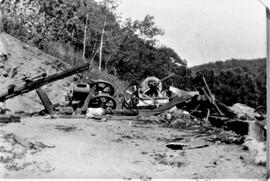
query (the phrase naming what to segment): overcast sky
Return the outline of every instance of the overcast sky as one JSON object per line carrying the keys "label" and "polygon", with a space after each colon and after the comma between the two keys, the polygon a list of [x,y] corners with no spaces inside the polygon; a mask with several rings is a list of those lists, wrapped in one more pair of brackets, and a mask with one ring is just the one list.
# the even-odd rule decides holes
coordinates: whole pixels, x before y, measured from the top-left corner
{"label": "overcast sky", "polygon": [[137,19],[142,20],[147,14],[154,15],[156,24],[166,32],[160,39],[160,43],[172,48],[177,52],[180,57],[187,60],[189,66],[196,65],[212,61],[224,60],[234,58],[241,58],[248,59],[266,57],[266,28],[265,7],[257,0],[121,0],[118,9],[119,13],[124,17],[129,17],[133,20]]}

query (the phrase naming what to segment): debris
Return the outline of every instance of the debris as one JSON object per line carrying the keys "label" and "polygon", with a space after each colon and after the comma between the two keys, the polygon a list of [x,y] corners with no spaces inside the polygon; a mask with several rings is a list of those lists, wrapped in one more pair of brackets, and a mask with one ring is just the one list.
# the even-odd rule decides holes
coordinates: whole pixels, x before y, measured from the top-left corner
{"label": "debris", "polygon": [[229,144],[235,144],[239,145],[243,143],[244,143],[244,141],[245,137],[241,135],[234,133],[236,132],[230,131],[226,131],[221,129],[219,130],[218,130],[214,133],[213,133],[204,139],[206,139],[208,141],[213,142],[217,142]]}
{"label": "debris", "polygon": [[105,114],[105,112],[104,108],[88,108],[86,113],[86,117],[88,118],[92,118],[96,116],[100,116]]}
{"label": "debris", "polygon": [[258,122],[254,121],[250,121],[249,123],[248,132],[248,137],[258,141],[266,141],[266,131],[263,126],[261,126]]}
{"label": "debris", "polygon": [[[23,72],[24,76],[20,77],[16,77],[17,74],[21,76],[22,71],[18,72],[18,67],[25,67],[20,64],[18,66],[18,62],[13,62],[14,57],[9,63],[13,66],[17,65],[13,68],[10,69],[14,71],[12,72],[10,77],[8,72],[8,74],[4,76],[9,76],[8,78],[2,78],[5,79],[10,79],[11,81],[7,82],[0,92],[0,102],[8,101],[12,98],[15,98],[11,100],[19,99],[18,96],[29,92],[36,89],[41,101],[45,108],[45,111],[51,115],[54,115],[54,107],[49,98],[47,91],[40,89],[40,87],[70,76],[72,75],[89,69],[90,63],[86,63],[63,71],[59,73],[50,73],[47,77],[47,71],[46,73],[40,64],[38,70],[39,75],[32,77],[24,73],[29,71]],[[72,96],[69,100],[69,104],[74,108],[82,109],[81,112],[85,113],[88,107],[99,107],[115,109],[116,107],[116,101],[111,97],[114,93],[114,89],[112,85],[106,81],[98,80],[91,80],[91,83],[80,83],[74,84],[73,92]],[[31,67],[34,62],[27,62],[30,64],[26,67],[36,68],[35,66]],[[62,92],[58,92],[56,95],[57,97],[64,96]],[[22,106],[22,109],[29,111],[27,108]],[[4,38],[7,35],[1,34]],[[17,82],[13,83],[15,78]],[[29,60],[33,60],[30,57]],[[3,81],[0,79],[0,83]],[[25,57],[22,58],[25,59]]]}
{"label": "debris", "polygon": [[16,122],[20,122],[20,115],[14,114],[2,114],[4,115],[0,114],[0,123],[9,123]]}
{"label": "debris", "polygon": [[188,149],[194,149],[207,147],[210,145],[203,140],[201,139],[197,139],[192,141],[191,141],[188,146]]}
{"label": "debris", "polygon": [[58,111],[60,114],[66,115],[70,115],[74,114],[74,110],[73,107],[69,106],[71,107],[60,107]]}
{"label": "debris", "polygon": [[182,150],[184,146],[185,147],[186,147],[189,145],[179,142],[171,142],[167,144],[166,143],[166,147],[174,150]]}
{"label": "debris", "polygon": [[196,140],[191,141],[187,143],[179,142],[171,142],[167,144],[166,143],[166,147],[174,150],[191,149],[194,149],[207,147],[210,145],[205,142],[205,141],[200,139],[196,139]]}
{"label": "debris", "polygon": [[55,125],[55,129],[62,130],[66,132],[69,132],[74,131],[78,128],[76,126],[70,125],[71,126],[67,125]]}
{"label": "debris", "polygon": [[250,151],[252,158],[253,159],[255,164],[260,165],[266,166],[267,157],[266,150],[266,146],[265,142],[255,140],[255,139],[247,137],[243,145],[245,149],[246,148]]}
{"label": "debris", "polygon": [[98,121],[101,122],[107,122],[107,118],[102,118]]}
{"label": "debris", "polygon": [[190,96],[194,96],[199,94],[199,92],[197,91],[185,91],[172,86],[171,87],[170,85],[169,90],[177,96],[180,97],[188,95]]}
{"label": "debris", "polygon": [[164,120],[157,119],[159,118],[157,116],[153,116],[147,117],[139,116],[138,115],[137,120],[141,122],[154,123],[160,123]]}
{"label": "debris", "polygon": [[8,134],[6,134],[3,136],[5,140],[6,141],[12,144],[13,145],[17,144],[22,146],[27,149],[31,149],[40,150],[46,148],[54,148],[54,146],[47,145],[41,142],[31,142],[12,133]]}
{"label": "debris", "polygon": [[256,119],[256,116],[260,116],[260,114],[255,112],[255,109],[252,108],[245,105],[246,104],[237,103],[235,104],[231,107],[230,108],[237,116],[239,119],[246,120],[252,120]]}
{"label": "debris", "polygon": [[169,97],[165,91],[162,91],[162,81],[163,81],[171,77],[176,74],[172,74],[162,79],[161,80],[156,77],[148,77],[142,81],[140,85],[136,83],[136,84],[132,83],[125,89],[124,94],[124,98],[123,107],[124,107],[130,110],[142,108],[149,108],[151,109],[159,107],[161,105],[167,104],[169,101]]}
{"label": "debris", "polygon": [[230,120],[226,122],[225,122],[223,126],[227,128],[226,129],[233,131],[238,134],[243,135],[248,135],[249,129],[249,122],[247,121],[237,120],[237,119],[235,120]]}

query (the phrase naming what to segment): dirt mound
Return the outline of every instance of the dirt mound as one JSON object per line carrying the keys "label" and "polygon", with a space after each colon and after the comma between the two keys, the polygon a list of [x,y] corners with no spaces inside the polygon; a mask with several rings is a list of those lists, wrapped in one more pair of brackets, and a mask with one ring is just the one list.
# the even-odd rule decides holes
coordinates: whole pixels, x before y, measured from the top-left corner
{"label": "dirt mound", "polygon": [[[22,79],[26,77],[34,77],[46,72],[48,76],[49,75],[59,72],[63,71],[69,67],[66,63],[58,59],[43,52],[36,48],[32,47],[9,35],[5,33],[1,33],[0,36],[0,94],[7,90],[7,87],[12,84],[17,85],[23,83]],[[13,112],[25,112],[29,113],[38,111],[43,109],[43,106],[36,92],[32,90],[31,92],[9,99],[5,103],[5,107],[9,109]],[[68,87],[70,84],[70,78],[66,78],[52,83],[42,87],[47,93],[53,104],[56,103],[63,103],[65,100],[64,96],[69,89]]]}

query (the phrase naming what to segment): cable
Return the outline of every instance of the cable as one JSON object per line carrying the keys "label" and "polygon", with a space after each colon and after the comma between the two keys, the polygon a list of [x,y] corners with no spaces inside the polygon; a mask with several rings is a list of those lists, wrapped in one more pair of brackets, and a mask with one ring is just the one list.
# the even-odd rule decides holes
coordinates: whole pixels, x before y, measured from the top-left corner
{"label": "cable", "polygon": [[261,0],[258,1],[261,3],[264,7],[265,5],[265,8],[269,9],[269,8],[266,3]]}

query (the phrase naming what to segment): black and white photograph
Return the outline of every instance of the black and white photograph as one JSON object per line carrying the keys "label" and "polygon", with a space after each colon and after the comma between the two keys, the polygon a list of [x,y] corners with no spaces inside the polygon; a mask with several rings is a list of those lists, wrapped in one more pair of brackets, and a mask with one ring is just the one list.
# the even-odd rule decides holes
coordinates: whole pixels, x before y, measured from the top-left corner
{"label": "black and white photograph", "polygon": [[268,160],[269,152],[270,127],[268,118],[270,95],[268,91],[270,74],[270,0],[0,0],[0,179],[27,179],[32,178],[63,179],[119,179],[123,180],[188,179],[252,179],[267,180],[270,175]]}

